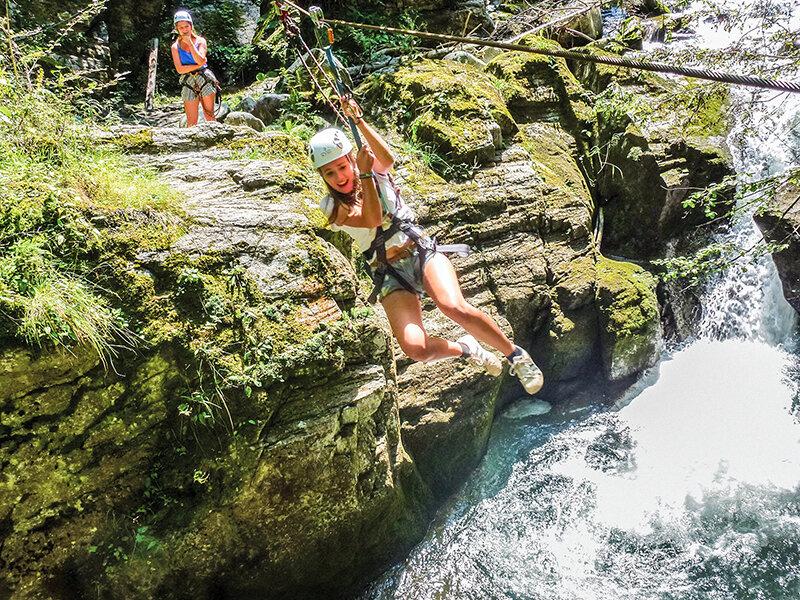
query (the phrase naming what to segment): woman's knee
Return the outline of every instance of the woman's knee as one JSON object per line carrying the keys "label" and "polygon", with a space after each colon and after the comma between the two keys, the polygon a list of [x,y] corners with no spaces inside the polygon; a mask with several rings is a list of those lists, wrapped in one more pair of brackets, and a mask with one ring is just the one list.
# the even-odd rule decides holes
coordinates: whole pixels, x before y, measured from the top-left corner
{"label": "woman's knee", "polygon": [[457,301],[445,302],[439,305],[439,308],[444,315],[457,323],[461,323],[472,319],[479,315],[479,311],[474,307],[464,300]]}
{"label": "woman's knee", "polygon": [[403,351],[410,359],[419,362],[426,362],[434,357],[431,349],[425,340],[416,340],[412,341],[408,340],[398,340]]}

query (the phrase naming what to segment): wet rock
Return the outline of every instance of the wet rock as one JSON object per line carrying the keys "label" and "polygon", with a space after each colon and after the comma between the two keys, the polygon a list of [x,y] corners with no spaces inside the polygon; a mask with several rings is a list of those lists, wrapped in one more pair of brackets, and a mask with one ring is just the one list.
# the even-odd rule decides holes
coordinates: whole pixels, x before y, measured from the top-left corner
{"label": "wet rock", "polygon": [[767,241],[774,244],[785,246],[785,248],[773,252],[772,256],[782,284],[784,297],[794,310],[800,313],[800,245],[800,185],[789,180],[779,188],[774,198],[766,209],[756,213],[753,218]]}

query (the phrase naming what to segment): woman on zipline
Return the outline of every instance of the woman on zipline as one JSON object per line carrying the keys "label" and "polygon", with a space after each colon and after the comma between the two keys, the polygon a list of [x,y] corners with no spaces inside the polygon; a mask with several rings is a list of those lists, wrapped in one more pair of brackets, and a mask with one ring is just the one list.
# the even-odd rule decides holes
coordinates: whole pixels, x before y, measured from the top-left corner
{"label": "woman on zipline", "polygon": [[217,79],[208,67],[206,62],[207,50],[207,43],[205,39],[194,31],[192,17],[188,11],[182,10],[175,13],[174,18],[174,27],[180,37],[173,43],[171,49],[174,65],[180,76],[179,80],[182,86],[182,97],[189,127],[196,125],[198,121],[198,105],[202,104],[205,120],[208,122],[215,121],[214,107],[217,87]]}
{"label": "woman on zipline", "polygon": [[[453,265],[445,255],[436,251],[435,241],[425,235],[419,227],[413,224],[414,214],[402,201],[390,173],[394,157],[386,142],[365,120],[358,104],[350,99],[342,101],[345,114],[352,117],[365,142],[356,155],[344,132],[336,128],[325,129],[313,136],[309,143],[311,160],[324,180],[329,192],[320,203],[332,229],[345,231],[355,240],[371,268],[375,282],[373,297],[379,297],[387,315],[393,332],[405,354],[416,361],[432,361],[449,358],[465,358],[495,377],[502,372],[502,364],[495,354],[484,349],[477,340],[484,342],[502,353],[510,363],[510,371],[517,376],[528,393],[535,394],[543,385],[543,375],[524,349],[511,343],[493,320],[464,299]],[[420,298],[424,290],[442,312],[469,332],[455,342],[428,335],[423,325]]]}

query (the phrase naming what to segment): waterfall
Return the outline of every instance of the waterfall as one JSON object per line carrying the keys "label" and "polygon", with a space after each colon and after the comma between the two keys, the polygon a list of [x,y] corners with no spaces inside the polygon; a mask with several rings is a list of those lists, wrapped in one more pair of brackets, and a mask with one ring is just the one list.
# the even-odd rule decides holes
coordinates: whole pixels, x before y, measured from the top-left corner
{"label": "waterfall", "polygon": [[[793,336],[797,326],[795,314],[784,300],[771,257],[765,256],[752,263],[737,263],[711,280],[704,295],[702,320],[696,338],[667,354],[611,412],[588,409],[571,413],[530,411],[497,421],[483,465],[404,564],[392,569],[363,596],[368,599],[441,600],[487,599],[596,600],[665,600],[794,599],[800,596],[800,431]],[[759,104],[751,122],[738,124],[730,136],[737,171],[763,177],[798,165],[800,95],[774,94]],[[746,213],[728,228],[724,240],[743,248],[752,246],[761,235]],[[732,34],[720,35],[720,21],[697,27],[706,47],[720,47]],[[800,10],[791,13],[796,31]]]}

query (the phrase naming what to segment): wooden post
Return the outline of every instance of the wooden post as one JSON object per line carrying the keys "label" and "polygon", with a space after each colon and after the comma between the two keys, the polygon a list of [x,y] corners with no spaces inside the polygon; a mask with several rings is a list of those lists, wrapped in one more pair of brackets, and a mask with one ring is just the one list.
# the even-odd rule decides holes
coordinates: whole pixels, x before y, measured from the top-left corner
{"label": "wooden post", "polygon": [[158,58],[158,51],[159,39],[154,37],[153,42],[153,47],[149,56],[149,67],[145,103],[145,108],[148,112],[153,109],[154,96],[156,85],[156,77]]}

